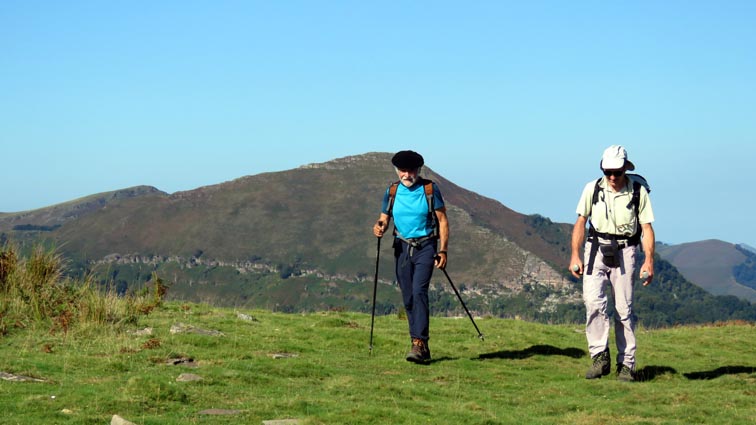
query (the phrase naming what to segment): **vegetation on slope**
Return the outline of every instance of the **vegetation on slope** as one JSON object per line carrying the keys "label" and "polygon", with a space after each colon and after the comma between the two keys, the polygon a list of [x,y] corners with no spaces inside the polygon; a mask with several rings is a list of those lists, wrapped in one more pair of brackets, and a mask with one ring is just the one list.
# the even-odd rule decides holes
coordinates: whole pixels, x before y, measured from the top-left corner
{"label": "vegetation on slope", "polygon": [[6,244],[0,248],[0,312],[0,335],[8,333],[11,328],[42,327],[51,333],[66,333],[73,328],[113,324],[124,325],[135,323],[139,315],[147,313],[160,304],[167,288],[161,279],[155,277],[153,284],[154,291],[150,293],[144,290],[124,296],[119,296],[113,292],[104,293],[90,280],[74,280],[65,276],[65,259],[55,251],[38,246],[32,250],[28,256],[22,256],[14,245]]}
{"label": "vegetation on slope", "polygon": [[746,256],[746,260],[740,264],[733,267],[733,275],[738,283],[753,289],[756,289],[756,254],[748,249],[737,245],[736,248]]}

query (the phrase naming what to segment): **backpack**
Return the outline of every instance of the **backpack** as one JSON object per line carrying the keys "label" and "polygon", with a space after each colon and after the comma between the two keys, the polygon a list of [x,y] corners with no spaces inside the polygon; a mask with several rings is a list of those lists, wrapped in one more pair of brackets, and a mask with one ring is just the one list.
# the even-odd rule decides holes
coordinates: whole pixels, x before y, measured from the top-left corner
{"label": "backpack", "polygon": [[[431,180],[420,178],[419,183],[423,184],[428,208],[427,220],[430,223],[433,230],[432,237],[438,237],[438,228],[439,227],[434,210],[433,193],[433,183]],[[400,180],[390,184],[389,190],[388,209],[388,216],[392,217],[394,201]],[[394,235],[398,234],[394,225]]]}
{"label": "backpack", "polygon": [[[618,239],[627,239],[627,243],[631,244],[635,244],[639,243],[642,233],[640,224],[638,222],[636,233],[628,238],[619,238],[615,235],[602,234],[596,230],[589,219],[589,236],[593,241],[589,255],[589,260],[587,267],[586,274],[591,276],[593,269],[594,262],[599,246],[598,237],[611,240],[611,246],[605,252],[602,248],[602,254],[604,254],[604,263],[608,265],[607,260],[612,261],[616,261],[615,253],[618,243]],[[627,205],[627,209],[634,208],[637,223],[638,220],[641,184],[650,194],[650,187],[645,178],[637,174],[626,174],[632,183],[633,193],[630,201]],[[599,201],[599,192],[603,191],[599,184],[603,178],[599,178],[594,185],[594,190],[592,198],[592,207]],[[620,265],[615,263],[610,265],[613,267]]]}

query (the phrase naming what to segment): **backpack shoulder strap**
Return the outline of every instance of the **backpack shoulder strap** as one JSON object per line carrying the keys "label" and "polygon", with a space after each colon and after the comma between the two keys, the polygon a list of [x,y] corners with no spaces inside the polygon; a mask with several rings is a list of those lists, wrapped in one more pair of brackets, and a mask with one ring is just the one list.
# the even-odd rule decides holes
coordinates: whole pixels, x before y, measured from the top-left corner
{"label": "backpack shoulder strap", "polygon": [[635,211],[637,216],[638,214],[640,199],[640,193],[641,183],[634,181],[633,184],[633,194],[630,203],[629,202],[628,207],[629,209],[631,205],[635,207]]}
{"label": "backpack shoulder strap", "polygon": [[433,212],[434,208],[433,207],[433,182],[430,180],[425,180],[423,181],[424,185],[424,189],[427,202],[428,202],[429,212]]}
{"label": "backpack shoulder strap", "polygon": [[599,192],[603,191],[604,190],[600,187],[600,183],[602,179],[603,178],[600,178],[596,180],[594,187],[592,198],[592,205],[594,205],[598,203],[599,196]]}
{"label": "backpack shoulder strap", "polygon": [[[628,209],[634,209],[636,220],[637,222],[639,219],[639,211],[641,190],[641,186],[645,187],[646,191],[650,193],[650,187],[645,178],[637,174],[629,174],[627,177],[631,179],[633,192],[631,199],[627,206]],[[636,233],[629,239],[636,243],[640,242],[642,232],[640,224],[638,222]]]}
{"label": "backpack shoulder strap", "polygon": [[633,193],[631,201],[628,203],[627,208],[631,208],[631,206],[635,206],[635,210],[637,215],[639,209],[641,186],[645,187],[647,192],[650,193],[651,189],[647,181],[643,176],[636,174],[627,174],[628,177],[632,183]]}
{"label": "backpack shoulder strap", "polygon": [[388,189],[389,193],[388,206],[388,216],[391,217],[393,212],[393,207],[395,198],[399,183],[399,181],[396,181],[391,184]]}
{"label": "backpack shoulder strap", "polygon": [[438,227],[439,227],[437,219],[435,213],[434,203],[433,188],[433,182],[427,179],[423,179],[422,183],[424,184],[424,190],[428,206],[428,210],[427,219],[430,224],[433,231],[433,236],[437,237],[439,232]]}

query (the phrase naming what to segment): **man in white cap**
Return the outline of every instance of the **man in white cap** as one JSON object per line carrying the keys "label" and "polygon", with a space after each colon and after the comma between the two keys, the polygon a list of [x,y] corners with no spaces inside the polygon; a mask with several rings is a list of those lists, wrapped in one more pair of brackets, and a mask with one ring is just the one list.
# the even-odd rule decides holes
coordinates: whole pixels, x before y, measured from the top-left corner
{"label": "man in white cap", "polygon": [[[611,357],[608,344],[610,324],[607,308],[606,284],[611,285],[615,303],[614,321],[617,350],[617,380],[634,381],[636,343],[635,334],[636,317],[633,311],[633,284],[638,245],[642,246],[645,257],[639,271],[644,287],[653,280],[654,251],[655,237],[652,225],[654,218],[647,184],[641,176],[625,174],[636,167],[627,158],[625,147],[614,145],[605,150],[600,164],[604,177],[586,184],[576,210],[578,216],[572,231],[570,271],[577,278],[583,277],[583,297],[586,309],[586,332],[592,364],[586,374],[586,379],[595,379],[609,374]],[[584,252],[580,257],[580,248],[585,241]],[[588,239],[585,236],[587,223],[589,227]]]}
{"label": "man in white cap", "polygon": [[414,151],[406,150],[397,153],[391,158],[399,181],[389,186],[384,193],[381,213],[373,228],[374,235],[380,239],[388,228],[390,218],[394,218],[394,252],[396,264],[396,275],[403,297],[403,301],[407,315],[411,340],[411,348],[406,357],[407,361],[422,364],[428,363],[432,358],[428,344],[429,336],[429,297],[428,292],[434,266],[442,269],[446,266],[449,230],[444,200],[436,184],[419,176],[420,171],[424,163],[423,157]]}

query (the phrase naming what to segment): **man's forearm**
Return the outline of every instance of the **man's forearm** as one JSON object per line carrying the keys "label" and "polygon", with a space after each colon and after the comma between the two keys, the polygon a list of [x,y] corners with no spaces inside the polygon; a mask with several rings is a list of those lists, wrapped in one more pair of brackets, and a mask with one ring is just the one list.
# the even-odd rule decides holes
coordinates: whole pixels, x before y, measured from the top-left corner
{"label": "man's forearm", "polygon": [[653,264],[653,259],[655,251],[655,233],[650,223],[642,226],[643,233],[642,236],[642,246],[646,259],[645,261]]}
{"label": "man's forearm", "polygon": [[573,228],[571,242],[571,253],[573,257],[578,256],[581,248],[584,243],[585,233],[585,220],[578,219],[575,224]]}

